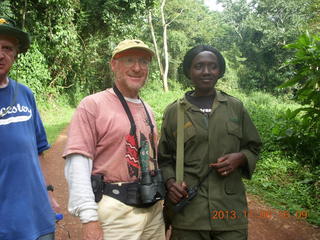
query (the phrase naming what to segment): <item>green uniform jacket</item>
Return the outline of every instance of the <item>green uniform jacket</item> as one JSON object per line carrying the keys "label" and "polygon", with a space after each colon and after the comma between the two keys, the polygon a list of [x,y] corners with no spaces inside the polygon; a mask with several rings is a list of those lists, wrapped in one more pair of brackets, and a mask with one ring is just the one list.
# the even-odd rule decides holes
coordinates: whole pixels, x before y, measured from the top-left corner
{"label": "green uniform jacket", "polygon": [[[247,204],[244,185],[242,181],[242,176],[250,179],[255,168],[256,163],[261,146],[261,141],[258,133],[254,125],[242,103],[237,99],[225,93],[217,91],[210,115],[203,114],[198,107],[189,103],[185,97],[181,101],[184,107],[185,116],[184,135],[184,180],[189,187],[197,185],[202,177],[207,173],[209,163],[216,163],[218,158],[228,153],[243,152],[247,159],[247,164],[245,167],[238,169],[227,176],[220,176],[214,169],[203,183],[200,188],[196,197],[180,212],[171,219],[173,227],[181,229],[222,231],[227,230],[246,229],[248,222]],[[165,182],[170,178],[175,178],[175,169],[177,126],[177,102],[174,102],[165,109],[159,145],[159,157],[158,161],[163,172]]]}

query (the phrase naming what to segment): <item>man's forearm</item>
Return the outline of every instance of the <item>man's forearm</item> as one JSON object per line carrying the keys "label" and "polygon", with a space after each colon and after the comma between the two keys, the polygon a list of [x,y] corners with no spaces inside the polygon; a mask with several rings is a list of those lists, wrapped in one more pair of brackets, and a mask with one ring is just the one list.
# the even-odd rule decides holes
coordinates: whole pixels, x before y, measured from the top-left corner
{"label": "man's forearm", "polygon": [[98,220],[98,215],[97,211],[98,207],[94,199],[94,195],[92,190],[90,176],[91,178],[92,166],[92,160],[82,155],[78,154],[73,154],[68,156],[66,160],[65,171],[65,175],[68,183],[69,189],[69,196],[68,209],[70,213],[76,216],[79,216],[82,223],[85,223]]}

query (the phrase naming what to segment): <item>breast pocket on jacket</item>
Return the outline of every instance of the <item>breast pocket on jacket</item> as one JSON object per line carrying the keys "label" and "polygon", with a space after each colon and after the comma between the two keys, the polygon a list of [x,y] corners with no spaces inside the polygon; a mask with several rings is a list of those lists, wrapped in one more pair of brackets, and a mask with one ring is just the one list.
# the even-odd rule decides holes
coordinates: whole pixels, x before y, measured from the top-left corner
{"label": "breast pocket on jacket", "polygon": [[195,129],[192,123],[190,121],[186,123],[185,122],[184,129],[184,142],[185,144],[191,140],[192,139],[193,139],[196,133]]}

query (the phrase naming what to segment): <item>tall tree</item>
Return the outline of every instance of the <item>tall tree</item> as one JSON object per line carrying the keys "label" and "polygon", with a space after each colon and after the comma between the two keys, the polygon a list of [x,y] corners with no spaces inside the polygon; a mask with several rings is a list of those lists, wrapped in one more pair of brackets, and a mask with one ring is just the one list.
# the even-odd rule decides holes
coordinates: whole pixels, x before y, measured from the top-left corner
{"label": "tall tree", "polygon": [[225,44],[229,45],[235,41],[245,59],[244,63],[246,68],[240,72],[240,82],[243,87],[249,89],[262,89],[274,91],[275,87],[283,82],[287,76],[284,70],[280,68],[281,64],[291,55],[282,48],[286,44],[293,41],[304,29],[307,25],[308,20],[313,17],[309,10],[312,0],[307,0],[303,2],[296,0],[277,0],[273,1],[261,0],[253,0],[248,3],[244,0],[219,0],[225,6],[224,14],[225,20],[230,27],[228,37],[224,39]]}
{"label": "tall tree", "polygon": [[160,0],[158,7],[152,11],[153,27],[155,34],[157,44],[158,42],[159,53],[160,61],[165,73],[165,66],[167,66],[168,76],[163,82],[170,79],[178,79],[182,81],[186,79],[178,77],[179,67],[183,57],[188,48],[200,43],[213,44],[218,37],[224,33],[218,31],[220,23],[218,14],[214,12],[210,12],[208,8],[204,6],[203,1],[199,0],[174,0],[166,1]]}
{"label": "tall tree", "polygon": [[[163,78],[163,67],[160,56],[157,40],[155,34],[154,28],[153,26],[152,13],[153,12],[149,11],[148,16],[148,20],[152,37],[154,47],[158,65],[159,66],[160,76],[162,80]],[[163,88],[165,89],[164,85]]]}
{"label": "tall tree", "polygon": [[151,32],[152,33],[154,46],[156,50],[156,53],[160,70],[160,74],[162,78],[163,86],[164,91],[166,92],[169,90],[168,85],[169,60],[168,45],[168,28],[172,22],[182,14],[183,10],[182,8],[179,13],[172,17],[172,19],[166,19],[165,12],[166,0],[161,0],[160,7],[160,12],[162,27],[163,49],[163,65],[161,61],[158,50],[157,42],[152,21],[152,14],[150,10],[149,15],[149,20]]}

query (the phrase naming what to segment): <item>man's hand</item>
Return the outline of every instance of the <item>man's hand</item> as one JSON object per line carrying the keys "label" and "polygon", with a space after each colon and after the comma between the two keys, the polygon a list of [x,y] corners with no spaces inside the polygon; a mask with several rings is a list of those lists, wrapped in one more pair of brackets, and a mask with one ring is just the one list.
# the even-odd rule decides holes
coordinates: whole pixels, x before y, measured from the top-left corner
{"label": "man's hand", "polygon": [[[44,167],[47,164],[44,162],[49,161],[44,157],[44,153],[41,153],[38,155],[41,168],[43,175],[45,179],[46,184],[48,184],[51,182],[48,180],[48,176],[49,174],[48,169]],[[51,205],[51,206],[56,213],[60,213],[62,212],[62,208],[61,210],[60,206],[56,200],[53,193],[53,189],[52,191],[48,191],[49,200]]]}
{"label": "man's hand", "polygon": [[221,157],[217,160],[217,163],[213,163],[208,166],[213,167],[214,167],[221,176],[226,176],[228,175],[237,169],[237,168],[245,165],[247,161],[246,160],[246,156],[241,152],[237,152],[239,153],[233,153],[225,155]]}
{"label": "man's hand", "polygon": [[94,222],[90,222],[82,224],[82,235],[83,240],[103,240],[103,232],[99,222],[97,221],[92,221]]}
{"label": "man's hand", "polygon": [[168,193],[168,198],[169,198],[171,202],[175,204],[179,202],[182,198],[187,197],[188,193],[187,192],[187,186],[185,182],[179,183],[176,182],[175,179],[172,178],[167,181],[166,185]]}
{"label": "man's hand", "polygon": [[53,209],[56,213],[61,213],[62,211],[61,207],[60,206],[53,195],[53,192],[49,191],[48,192],[49,198],[51,205]]}

